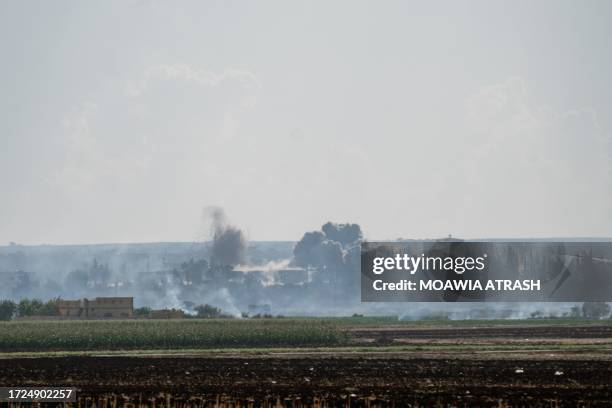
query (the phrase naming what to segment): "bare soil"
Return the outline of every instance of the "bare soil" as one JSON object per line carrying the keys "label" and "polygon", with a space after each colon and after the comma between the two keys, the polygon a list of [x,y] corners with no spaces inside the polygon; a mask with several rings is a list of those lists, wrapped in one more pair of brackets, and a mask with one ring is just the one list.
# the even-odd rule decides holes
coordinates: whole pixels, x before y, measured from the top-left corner
{"label": "bare soil", "polygon": [[[0,386],[22,386],[49,385],[78,387],[79,407],[153,406],[158,407],[357,406],[439,406],[518,407],[612,406],[612,353],[606,350],[571,350],[525,351],[519,349],[508,351],[466,350],[388,353],[303,353],[299,352],[256,354],[157,356],[135,357],[126,356],[84,357],[0,358]],[[419,333],[427,339],[460,340],[473,339],[502,341],[524,337],[559,338],[565,342],[612,339],[612,334],[605,327],[585,327],[517,327],[433,329],[356,329],[352,331],[357,338],[419,339]]]}

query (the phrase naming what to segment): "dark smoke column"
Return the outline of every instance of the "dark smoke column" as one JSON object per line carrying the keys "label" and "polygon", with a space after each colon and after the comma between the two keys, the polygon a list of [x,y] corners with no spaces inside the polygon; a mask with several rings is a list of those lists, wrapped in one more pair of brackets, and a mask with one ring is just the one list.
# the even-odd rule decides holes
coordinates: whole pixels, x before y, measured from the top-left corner
{"label": "dark smoke column", "polygon": [[242,263],[245,257],[247,241],[242,231],[238,228],[227,223],[227,218],[223,210],[217,207],[208,208],[212,222],[212,241],[211,256],[210,260],[212,265],[221,266],[233,266]]}

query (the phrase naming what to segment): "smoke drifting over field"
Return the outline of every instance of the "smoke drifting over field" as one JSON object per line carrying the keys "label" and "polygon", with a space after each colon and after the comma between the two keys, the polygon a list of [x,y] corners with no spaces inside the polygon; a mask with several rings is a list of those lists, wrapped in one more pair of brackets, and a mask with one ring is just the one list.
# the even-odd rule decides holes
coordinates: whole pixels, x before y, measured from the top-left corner
{"label": "smoke drifting over field", "polygon": [[360,303],[360,245],[363,235],[358,224],[325,223],[320,230],[308,232],[297,242],[247,242],[243,232],[229,222],[222,208],[211,208],[206,211],[211,227],[209,240],[205,242],[109,245],[41,246],[28,247],[15,245],[0,248],[0,298],[20,299],[26,297],[75,299],[85,297],[108,296],[134,296],[136,307],[177,308],[192,313],[196,305],[208,303],[236,316],[241,314],[332,315],[368,314],[372,315],[395,314],[405,319],[440,317],[455,319],[492,317],[523,318],[536,311],[549,315],[566,313],[573,304],[526,304],[471,303],[458,304],[414,303]]}
{"label": "smoke drifting over field", "polygon": [[209,240],[201,243],[183,244],[160,243],[152,244],[23,247],[16,245],[0,248],[0,297],[18,299],[26,297],[74,299],[84,297],[109,296],[134,296],[136,306],[149,306],[155,308],[179,308],[190,312],[197,305],[206,303],[222,308],[225,312],[237,315],[242,313],[309,314],[347,313],[359,305],[359,246],[361,231],[358,225],[326,223],[320,231],[306,233],[298,243],[286,242],[260,242],[248,243],[242,230],[231,223],[221,208],[211,206],[205,212],[210,228]]}

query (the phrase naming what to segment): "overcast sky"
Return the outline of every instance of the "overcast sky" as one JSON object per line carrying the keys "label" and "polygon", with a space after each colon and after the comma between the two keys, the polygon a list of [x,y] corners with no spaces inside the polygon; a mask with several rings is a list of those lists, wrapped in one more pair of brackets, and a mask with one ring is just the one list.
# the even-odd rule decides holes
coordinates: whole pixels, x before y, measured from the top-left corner
{"label": "overcast sky", "polygon": [[198,240],[205,236],[204,207],[222,206],[233,223],[243,228],[251,240],[295,240],[327,221],[360,223],[367,238],[488,237],[612,236],[612,1],[340,1],[176,2],[142,1],[1,1],[0,12],[0,244],[73,243]]}

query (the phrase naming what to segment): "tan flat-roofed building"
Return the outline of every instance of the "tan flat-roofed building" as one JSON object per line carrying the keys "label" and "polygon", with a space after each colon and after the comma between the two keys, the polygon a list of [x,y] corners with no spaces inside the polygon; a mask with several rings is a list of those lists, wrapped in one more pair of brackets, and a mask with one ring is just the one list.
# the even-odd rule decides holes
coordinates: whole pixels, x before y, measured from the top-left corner
{"label": "tan flat-roofed building", "polygon": [[133,297],[97,297],[91,300],[85,298],[80,300],[61,300],[58,305],[59,315],[65,317],[94,318],[129,318],[133,317]]}
{"label": "tan flat-roofed building", "polygon": [[82,312],[82,300],[59,300],[58,305],[59,315],[67,317],[79,317]]}

